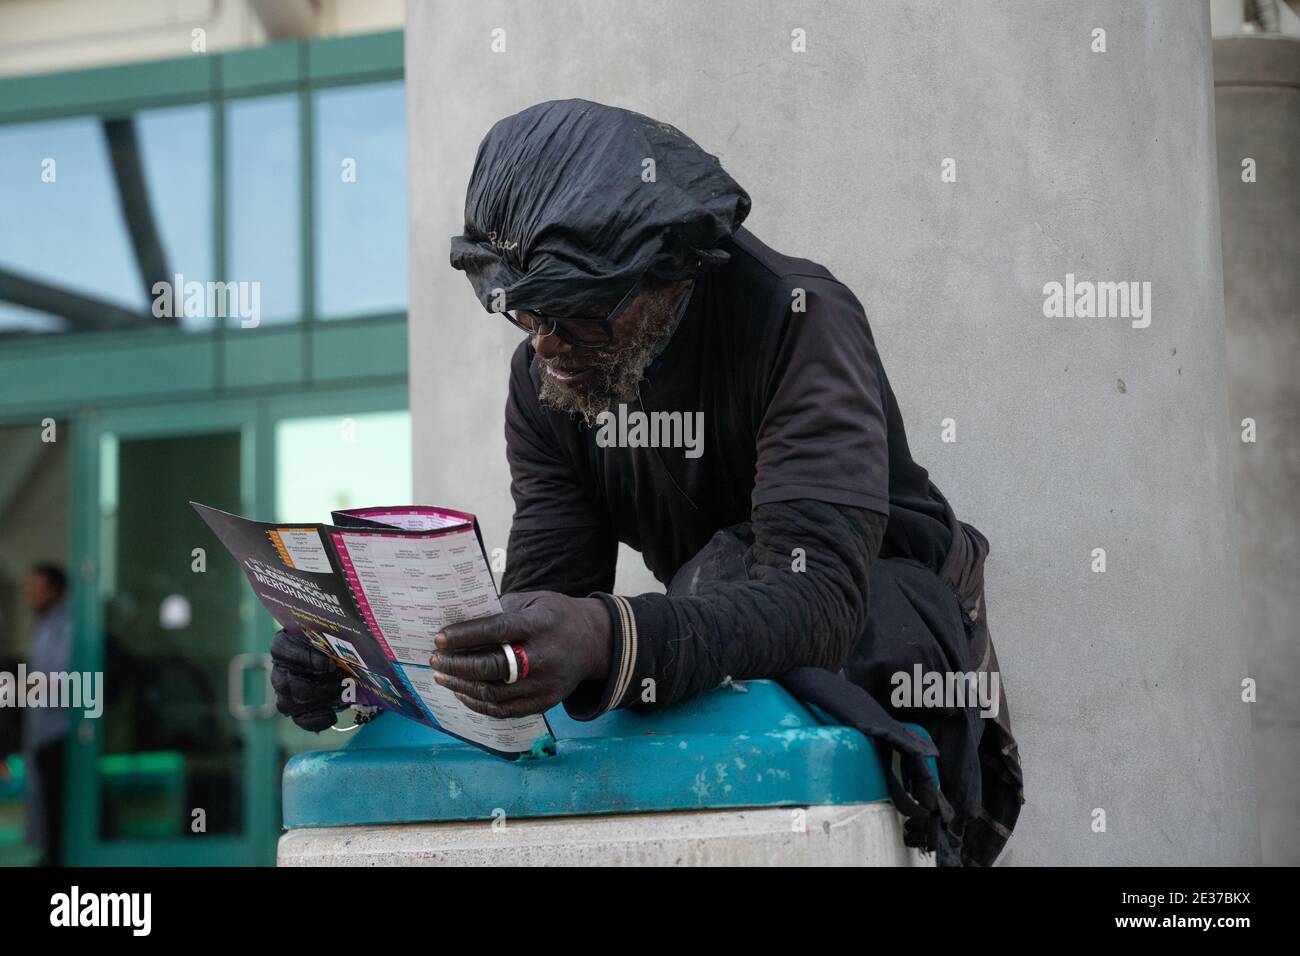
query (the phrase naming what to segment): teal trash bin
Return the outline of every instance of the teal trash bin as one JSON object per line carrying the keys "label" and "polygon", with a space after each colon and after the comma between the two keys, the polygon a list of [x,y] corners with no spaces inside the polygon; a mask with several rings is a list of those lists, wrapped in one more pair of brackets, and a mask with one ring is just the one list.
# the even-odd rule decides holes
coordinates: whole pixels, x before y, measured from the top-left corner
{"label": "teal trash bin", "polygon": [[933,861],[903,846],[901,818],[889,802],[883,767],[869,741],[857,730],[825,723],[773,681],[756,681],[722,687],[675,707],[647,713],[617,711],[590,722],[573,721],[559,707],[547,714],[556,738],[554,753],[507,762],[414,722],[386,714],[358,730],[344,748],[300,754],[286,766],[283,783],[284,834],[278,848],[279,865],[637,864],[918,865]]}

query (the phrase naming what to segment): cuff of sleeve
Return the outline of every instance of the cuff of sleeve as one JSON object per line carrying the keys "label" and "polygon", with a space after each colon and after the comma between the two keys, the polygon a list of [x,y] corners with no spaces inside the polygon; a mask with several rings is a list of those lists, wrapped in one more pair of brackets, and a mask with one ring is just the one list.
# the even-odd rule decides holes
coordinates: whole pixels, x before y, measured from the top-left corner
{"label": "cuff of sleeve", "polygon": [[598,592],[588,596],[600,599],[610,615],[612,628],[612,641],[610,669],[604,682],[588,681],[581,684],[563,702],[567,714],[575,720],[591,720],[623,705],[632,685],[637,658],[638,634],[636,619],[627,598]]}

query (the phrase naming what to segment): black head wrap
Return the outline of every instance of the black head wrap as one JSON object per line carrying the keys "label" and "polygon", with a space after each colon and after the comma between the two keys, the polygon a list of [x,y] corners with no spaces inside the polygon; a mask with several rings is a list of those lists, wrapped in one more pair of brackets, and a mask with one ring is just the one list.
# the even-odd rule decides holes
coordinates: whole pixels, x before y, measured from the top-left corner
{"label": "black head wrap", "polygon": [[672,126],[637,113],[584,100],[545,101],[495,123],[480,145],[466,196],[464,234],[451,239],[450,265],[466,273],[486,310],[538,308],[559,315],[589,315],[616,303],[642,275],[668,281],[692,277],[728,260],[718,243],[733,233],[750,211],[750,197],[722,168],[719,160]]}

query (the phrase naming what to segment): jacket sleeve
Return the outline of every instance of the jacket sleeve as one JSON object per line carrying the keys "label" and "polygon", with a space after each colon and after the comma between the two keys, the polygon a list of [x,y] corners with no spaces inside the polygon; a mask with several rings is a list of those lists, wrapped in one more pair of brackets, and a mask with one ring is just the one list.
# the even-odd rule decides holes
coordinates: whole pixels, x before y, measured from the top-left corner
{"label": "jacket sleeve", "polygon": [[688,596],[647,594],[629,598],[601,593],[613,620],[614,642],[610,672],[602,687],[590,681],[564,702],[573,718],[588,720],[617,707],[647,708],[668,705],[715,687],[729,677],[736,680],[775,678],[795,667],[810,666],[839,670],[867,626],[869,568],[879,549],[887,517],[869,509],[806,499],[759,504],[752,512],[753,543],[747,580],[707,583]]}
{"label": "jacket sleeve", "polygon": [[502,580],[502,593],[538,590],[554,591],[573,597],[585,597],[595,592],[609,591],[614,584],[617,547],[610,537],[597,528],[580,530],[556,529],[538,529],[524,530],[512,528],[509,536],[506,567]]}

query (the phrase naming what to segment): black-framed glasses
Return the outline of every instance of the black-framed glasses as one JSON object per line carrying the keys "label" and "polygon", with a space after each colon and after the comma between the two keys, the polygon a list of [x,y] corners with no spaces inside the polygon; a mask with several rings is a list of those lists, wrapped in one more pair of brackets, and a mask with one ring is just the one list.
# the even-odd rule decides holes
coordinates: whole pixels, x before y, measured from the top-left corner
{"label": "black-framed glasses", "polygon": [[543,337],[554,334],[562,341],[576,348],[602,348],[614,343],[613,325],[636,297],[642,286],[642,280],[638,279],[623,297],[606,316],[561,316],[538,309],[506,311],[502,314],[513,324],[531,336]]}

